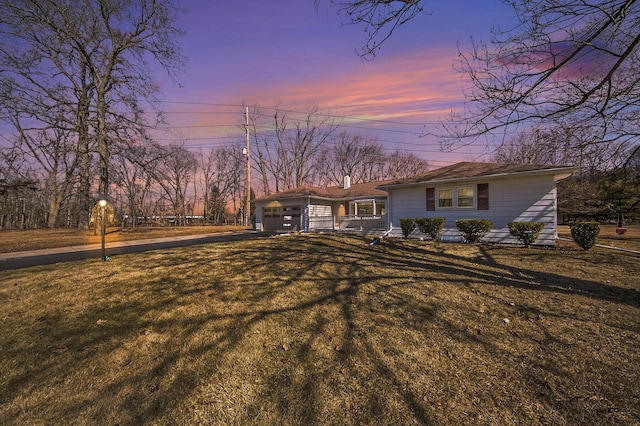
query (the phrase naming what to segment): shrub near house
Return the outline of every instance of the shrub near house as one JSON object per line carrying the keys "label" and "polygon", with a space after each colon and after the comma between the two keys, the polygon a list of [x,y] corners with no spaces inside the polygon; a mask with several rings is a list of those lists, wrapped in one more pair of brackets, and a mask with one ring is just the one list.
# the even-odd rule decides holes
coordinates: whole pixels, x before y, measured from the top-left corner
{"label": "shrub near house", "polygon": [[515,237],[523,243],[525,247],[528,247],[536,241],[544,227],[544,223],[540,222],[510,222],[508,225],[511,235]]}
{"label": "shrub near house", "polygon": [[401,218],[400,220],[401,230],[402,228],[402,233],[405,238],[408,238],[415,228],[415,223],[414,219],[410,218]]}
{"label": "shrub near house", "polygon": [[466,242],[471,243],[479,242],[487,233],[491,231],[493,223],[490,219],[463,219],[455,222],[458,229],[463,236]]}
{"label": "shrub near house", "polygon": [[416,218],[415,221],[416,225],[421,232],[429,236],[433,240],[437,240],[443,228],[447,218],[439,217],[437,218]]}
{"label": "shrub near house", "polygon": [[575,242],[586,251],[593,247],[596,243],[597,238],[600,232],[600,227],[599,223],[595,222],[583,222],[570,225],[571,234]]}

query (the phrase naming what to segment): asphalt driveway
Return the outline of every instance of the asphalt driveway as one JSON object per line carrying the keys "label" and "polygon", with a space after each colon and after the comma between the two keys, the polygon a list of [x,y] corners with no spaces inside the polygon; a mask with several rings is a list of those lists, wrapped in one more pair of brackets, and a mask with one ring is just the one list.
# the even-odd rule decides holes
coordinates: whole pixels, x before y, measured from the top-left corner
{"label": "asphalt driveway", "polygon": [[[112,243],[106,244],[106,255],[110,257],[123,254],[138,253],[155,250],[182,247],[203,244],[261,238],[273,235],[267,232],[232,232],[226,233],[186,236]],[[51,249],[17,252],[0,254],[0,270],[12,270],[42,265],[95,258],[100,259],[102,255],[100,243],[90,245],[66,247]]]}

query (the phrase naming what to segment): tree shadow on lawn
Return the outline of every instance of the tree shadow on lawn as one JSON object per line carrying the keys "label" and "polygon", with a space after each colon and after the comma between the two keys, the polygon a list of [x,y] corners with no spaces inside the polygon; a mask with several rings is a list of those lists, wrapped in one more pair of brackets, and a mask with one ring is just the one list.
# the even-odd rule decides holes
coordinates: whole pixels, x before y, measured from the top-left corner
{"label": "tree shadow on lawn", "polygon": [[[466,420],[477,411],[503,416],[494,396],[501,391],[515,393],[535,390],[548,405],[568,416],[572,407],[563,407],[544,379],[529,372],[538,369],[556,377],[566,375],[565,369],[531,356],[526,372],[519,355],[493,338],[505,330],[486,324],[486,315],[463,299],[449,295],[453,288],[469,297],[478,297],[477,289],[485,285],[583,296],[638,307],[638,292],[619,293],[619,287],[502,265],[488,251],[480,249],[481,258],[470,258],[389,241],[372,249],[360,238],[301,238],[292,238],[287,248],[272,241],[234,245],[211,251],[204,245],[181,257],[158,253],[162,260],[149,260],[162,271],[150,271],[144,286],[132,283],[124,295],[109,294],[106,283],[99,285],[90,307],[69,313],[56,307],[47,318],[33,325],[34,336],[47,336],[45,341],[5,345],[11,358],[13,348],[39,347],[35,363],[7,381],[1,403],[6,404],[24,394],[37,394],[36,384],[51,390],[78,386],[78,392],[57,400],[41,399],[26,405],[25,411],[13,414],[26,420],[113,423],[181,422],[242,423],[376,423],[380,424]],[[521,375],[525,388],[484,390],[450,386],[461,370],[473,381],[494,381],[505,370]],[[541,326],[538,346],[564,344]],[[493,308],[500,324],[502,312],[514,314],[517,308],[498,300]],[[470,359],[485,356],[495,364],[487,371],[477,370]],[[533,415],[515,404],[511,411],[524,417]],[[77,378],[95,377],[95,384],[77,383]],[[479,407],[463,399],[473,392]],[[40,410],[40,417],[29,417],[28,409]],[[481,335],[476,323],[489,328]],[[51,353],[51,348],[65,347],[61,353]],[[69,377],[55,377],[61,372],[69,372]]]}
{"label": "tree shadow on lawn", "polygon": [[[290,386],[291,376],[278,374],[269,377],[267,389],[248,410],[254,413],[259,412],[265,401],[281,398],[273,409],[286,419],[293,404],[300,411],[299,418],[320,421],[322,417],[318,409],[326,398],[318,390],[320,382],[336,380],[345,388],[368,388],[362,384],[371,381],[376,389],[385,389],[383,393],[368,391],[366,401],[353,402],[353,396],[345,395],[345,407],[351,407],[344,414],[348,420],[350,411],[355,412],[353,421],[381,419],[391,415],[386,407],[396,405],[400,401],[415,421],[426,422],[433,420],[425,406],[425,396],[400,379],[409,371],[398,367],[396,360],[390,361],[389,347],[392,353],[394,346],[381,347],[367,338],[385,327],[393,328],[398,334],[410,327],[419,335],[409,344],[424,345],[434,337],[422,325],[426,323],[436,323],[448,338],[451,349],[444,349],[448,357],[454,357],[458,342],[483,346],[488,356],[513,357],[511,353],[478,336],[476,328],[447,321],[441,313],[442,307],[430,301],[439,292],[437,279],[428,283],[421,298],[401,292],[402,286],[414,287],[426,268],[436,270],[447,278],[442,279],[466,286],[471,282],[487,283],[531,290],[547,290],[520,277],[522,269],[503,267],[497,272],[480,272],[469,259],[458,256],[429,254],[431,259],[421,258],[419,250],[408,253],[404,246],[397,252],[383,252],[371,260],[371,250],[365,247],[346,245],[341,247],[338,241],[326,242],[319,240],[309,242],[301,254],[301,260],[312,254],[315,259],[300,269],[295,253],[288,253],[288,260],[296,272],[280,289],[295,285],[310,270],[331,262],[338,267],[334,276],[315,275],[317,282],[327,291],[324,296],[288,306],[284,310],[261,312],[269,316],[294,311],[308,312],[310,308],[324,304],[332,304],[340,307],[340,322],[344,323],[339,353],[344,356],[330,361],[331,369],[315,368],[304,383],[294,386],[300,392],[283,399],[281,394],[272,390]],[[311,343],[322,337],[324,320],[321,313],[314,312],[317,322],[298,357],[298,361],[310,368],[318,356]],[[530,374],[531,383],[541,394],[548,393],[547,381]],[[532,368],[542,368],[554,375],[561,376],[565,373],[549,364],[531,362]],[[385,312],[376,318],[375,326],[362,326],[362,315],[374,315],[376,311]],[[564,344],[547,330],[539,345]],[[354,366],[345,355],[358,352],[357,356],[369,369]],[[347,277],[348,287],[340,289],[325,282],[337,278],[343,280]],[[582,294],[580,279],[565,286],[578,294]],[[610,300],[608,294],[600,295],[596,292],[592,297]],[[341,387],[330,387],[333,394],[341,395]],[[377,273],[374,279],[366,268],[376,269]],[[385,304],[380,307],[375,304],[383,295]],[[262,252],[260,259],[271,259],[269,253]],[[400,357],[407,347],[402,347],[395,355]],[[456,306],[473,316],[468,307]],[[335,371],[341,372],[341,379],[335,379]],[[553,396],[549,394],[548,403],[554,405]],[[272,253],[281,260],[282,252]],[[395,401],[384,400],[394,394]],[[554,286],[549,286],[550,291],[557,291]],[[283,273],[290,268],[282,267]],[[269,296],[263,293],[260,298]]]}
{"label": "tree shadow on lawn", "polygon": [[[535,270],[527,266],[529,261],[535,260],[544,262],[545,258],[554,256],[563,257],[567,263],[578,262],[590,262],[578,258],[583,251],[563,254],[545,249],[526,249],[507,247],[478,246],[479,255],[474,259],[448,253],[444,250],[438,250],[437,256],[432,250],[428,250],[429,246],[419,247],[411,246],[413,261],[407,261],[406,266],[410,268],[419,269],[425,267],[435,268],[444,273],[449,273],[453,276],[465,275],[474,279],[485,280],[493,284],[529,290],[537,290],[555,292],[566,295],[579,295],[599,300],[625,304],[635,307],[640,307],[640,290],[635,288],[623,288],[619,286],[579,278],[547,271]],[[501,254],[505,256],[505,251],[509,250],[511,255],[519,257],[522,267],[517,267],[501,264],[494,256],[494,250],[501,250]],[[628,260],[628,265],[636,265],[640,262],[637,256],[620,253],[618,259],[622,257]],[[610,257],[603,255],[597,257],[597,262],[601,267],[610,262]],[[489,266],[491,271],[475,268],[474,264]],[[392,247],[402,250],[402,244],[391,242]],[[423,262],[420,258],[420,252],[426,259],[433,258]],[[385,266],[395,263],[381,263]]]}

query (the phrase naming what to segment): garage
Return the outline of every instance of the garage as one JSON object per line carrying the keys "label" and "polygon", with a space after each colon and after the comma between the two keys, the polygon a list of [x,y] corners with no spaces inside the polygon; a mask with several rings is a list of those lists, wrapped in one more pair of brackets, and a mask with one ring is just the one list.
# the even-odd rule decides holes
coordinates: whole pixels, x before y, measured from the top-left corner
{"label": "garage", "polygon": [[269,207],[263,208],[262,225],[264,230],[269,231],[292,231],[301,229],[301,205],[296,205],[294,206],[287,206]]}

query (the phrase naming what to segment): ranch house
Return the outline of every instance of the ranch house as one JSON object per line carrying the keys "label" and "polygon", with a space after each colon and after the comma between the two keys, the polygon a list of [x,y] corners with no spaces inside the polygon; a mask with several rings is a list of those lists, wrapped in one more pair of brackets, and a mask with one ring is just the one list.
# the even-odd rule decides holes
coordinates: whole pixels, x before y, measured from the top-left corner
{"label": "ranch house", "polygon": [[[345,177],[344,186],[330,188],[302,187],[256,199],[256,229],[275,231],[298,231],[309,232],[330,230],[389,231],[392,236],[401,237],[400,218],[443,217],[447,219],[440,239],[445,241],[458,241],[463,240],[455,225],[457,219],[489,219],[493,221],[493,229],[483,240],[495,243],[518,243],[510,234],[507,224],[514,221],[532,221],[543,222],[545,226],[536,244],[555,245],[557,234],[557,182],[572,175],[577,168],[556,166],[461,162],[414,177],[392,181],[363,183],[351,185],[349,177]],[[425,237],[416,230],[410,237]]]}

